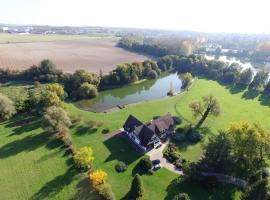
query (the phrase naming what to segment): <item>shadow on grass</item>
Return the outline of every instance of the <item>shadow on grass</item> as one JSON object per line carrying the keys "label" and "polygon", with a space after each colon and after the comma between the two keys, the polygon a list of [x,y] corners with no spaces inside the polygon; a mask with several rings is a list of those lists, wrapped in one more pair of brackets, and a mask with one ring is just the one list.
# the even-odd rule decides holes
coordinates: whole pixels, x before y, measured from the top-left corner
{"label": "shadow on grass", "polygon": [[246,89],[246,86],[236,85],[226,85],[226,89],[228,89],[229,90],[231,94],[236,94],[242,92]]}
{"label": "shadow on grass", "polygon": [[254,99],[259,96],[260,92],[255,90],[248,90],[246,91],[245,91],[241,98],[242,98],[247,100]]}
{"label": "shadow on grass", "polygon": [[198,184],[190,181],[183,178],[177,178],[172,181],[166,189],[167,195],[164,200],[169,200],[173,199],[174,196],[180,193],[187,193],[190,197],[192,199],[201,199],[222,200],[226,200],[235,199],[235,192],[237,192],[237,188],[233,187],[229,185],[222,185],[219,189],[211,190],[210,191],[203,188]]}
{"label": "shadow on grass", "polygon": [[87,178],[82,179],[84,180],[79,181],[77,185],[76,184],[76,189],[77,191],[73,198],[71,199],[78,200],[103,200],[92,190],[94,189],[91,189],[89,181]]}
{"label": "shadow on grass", "polygon": [[259,98],[260,103],[261,101],[261,105],[268,106],[270,106],[270,96],[265,94],[262,94]]}
{"label": "shadow on grass", "polygon": [[73,167],[71,167],[63,174],[56,177],[50,181],[45,184],[41,189],[30,198],[30,200],[38,200],[52,198],[57,194],[65,187],[71,183],[73,181],[77,179],[76,174],[78,174],[78,171]]}
{"label": "shadow on grass", "polygon": [[0,148],[0,158],[4,158],[15,155],[21,152],[26,151],[32,151],[46,144],[47,144],[50,139],[51,135],[45,132],[44,132],[37,135],[30,135],[18,140],[16,140],[4,145]]}
{"label": "shadow on grass", "polygon": [[12,134],[11,134],[8,136],[20,135],[20,134],[32,131],[41,127],[41,120],[35,117],[29,117],[27,118],[16,118],[12,120],[9,121],[6,125],[6,127],[10,128],[14,128]]}
{"label": "shadow on grass", "polygon": [[104,141],[104,144],[110,152],[110,154],[105,160],[105,162],[109,162],[115,160],[120,160],[124,162],[128,165],[138,159],[141,155],[142,154],[135,151],[135,150],[130,144],[124,137],[125,136],[114,136]]}
{"label": "shadow on grass", "polygon": [[88,126],[82,125],[80,125],[76,127],[76,132],[74,132],[78,135],[90,134],[94,133],[98,130],[97,128],[90,125]]}

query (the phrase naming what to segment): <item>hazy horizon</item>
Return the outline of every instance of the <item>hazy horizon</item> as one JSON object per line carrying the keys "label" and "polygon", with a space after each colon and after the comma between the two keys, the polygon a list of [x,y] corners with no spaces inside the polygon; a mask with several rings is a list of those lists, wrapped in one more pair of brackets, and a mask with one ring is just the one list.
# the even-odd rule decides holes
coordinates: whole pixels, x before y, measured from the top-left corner
{"label": "hazy horizon", "polygon": [[270,25],[264,21],[270,16],[267,14],[270,3],[265,0],[251,0],[247,1],[241,0],[236,1],[230,0],[222,0],[218,1],[212,0],[199,1],[193,0],[186,1],[176,0],[169,0],[165,1],[157,0],[150,0],[146,1],[140,0],[135,1],[119,0],[112,1],[100,0],[86,1],[88,0],[59,0],[55,1],[51,0],[10,0],[8,1],[0,0],[1,5],[0,10],[0,23],[11,24],[51,25],[54,26],[88,26],[111,27],[154,29],[182,31],[212,32],[235,33],[270,33]]}

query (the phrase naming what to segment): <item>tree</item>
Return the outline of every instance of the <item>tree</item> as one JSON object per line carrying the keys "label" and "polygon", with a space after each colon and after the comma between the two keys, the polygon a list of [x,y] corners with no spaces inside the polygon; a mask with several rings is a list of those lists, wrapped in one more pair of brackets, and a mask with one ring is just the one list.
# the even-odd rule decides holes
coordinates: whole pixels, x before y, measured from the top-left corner
{"label": "tree", "polygon": [[59,107],[53,106],[47,108],[43,117],[43,126],[46,130],[47,129],[52,132],[60,132],[64,130],[68,130],[68,129],[71,124],[70,118],[68,116],[67,112],[63,109]]}
{"label": "tree", "polygon": [[79,168],[82,169],[86,170],[91,168],[94,158],[92,154],[93,154],[93,152],[92,148],[88,147],[83,147],[77,151],[73,157],[75,165]]}
{"label": "tree", "polygon": [[251,69],[249,68],[240,73],[239,78],[238,84],[242,86],[243,86],[247,87],[251,82],[252,81],[253,73]]}
{"label": "tree", "polygon": [[166,94],[169,96],[173,96],[174,94],[174,89],[172,81],[170,83],[170,89],[168,93]]}
{"label": "tree", "polygon": [[244,122],[240,122],[238,123],[232,123],[228,130],[225,132],[229,135],[232,145],[232,154],[235,161],[238,162],[238,166],[242,166],[243,170],[247,171],[247,174],[252,171],[257,170],[264,166],[266,161],[270,156],[270,138],[269,134],[264,131],[261,127],[257,125]]}
{"label": "tree", "polygon": [[259,90],[257,91],[263,90],[267,82],[268,78],[268,72],[260,71],[259,70],[255,76],[252,82],[250,83],[249,88],[249,89],[254,90]]}
{"label": "tree", "polygon": [[270,198],[270,182],[269,177],[268,177],[261,179],[247,188],[244,192],[241,197],[241,200],[269,200]]}
{"label": "tree", "polygon": [[222,131],[217,135],[209,138],[209,142],[208,143],[204,148],[204,157],[203,161],[204,165],[206,168],[205,170],[213,172],[226,173],[231,166],[232,162],[231,156],[232,152],[232,144],[230,139],[226,133]]}
{"label": "tree", "polygon": [[58,95],[57,96],[61,99],[63,98],[64,94],[64,89],[61,85],[57,83],[52,83],[54,84],[51,84],[47,86],[46,85],[46,90],[54,93]]}
{"label": "tree", "polygon": [[158,76],[157,72],[153,70],[150,70],[147,75],[147,78],[150,79],[156,79]]}
{"label": "tree", "polygon": [[139,163],[139,165],[143,171],[148,172],[151,168],[152,170],[152,165],[153,167],[151,160],[147,157],[145,157],[141,159]]}
{"label": "tree", "polygon": [[160,58],[159,58],[157,62],[158,67],[162,70],[160,71],[166,71],[171,69],[173,64],[173,62],[170,56],[165,56]]}
{"label": "tree", "polygon": [[132,182],[131,188],[130,192],[132,197],[134,198],[132,199],[141,200],[143,198],[144,192],[144,188],[142,180],[140,176],[141,175],[136,174]]}
{"label": "tree", "polygon": [[175,197],[171,200],[190,200],[190,198],[188,194],[184,193],[179,193],[178,195],[174,196]]}
{"label": "tree", "polygon": [[77,92],[77,98],[79,99],[92,98],[97,96],[98,94],[97,88],[93,85],[88,83],[89,82],[86,82],[82,84],[79,88]]}
{"label": "tree", "polygon": [[270,82],[269,80],[264,90],[264,92],[267,96],[268,95],[270,94]]}
{"label": "tree", "polygon": [[183,74],[181,78],[182,80],[182,88],[187,88],[191,85],[192,81],[192,74],[190,73],[187,73]]}
{"label": "tree", "polygon": [[94,171],[89,173],[89,178],[92,185],[96,190],[100,185],[104,184],[107,178],[107,173],[104,171],[99,169],[99,170]]}
{"label": "tree", "polygon": [[6,96],[0,93],[0,119],[4,120],[8,120],[9,119],[16,113],[16,111],[13,101],[11,100]]}
{"label": "tree", "polygon": [[201,118],[197,124],[196,123],[195,129],[198,129],[203,123],[208,116],[210,114],[214,116],[219,116],[221,113],[222,112],[221,107],[217,99],[212,95],[210,95],[202,97],[202,102],[200,101],[196,101],[192,102],[189,106],[193,112],[194,117],[202,116],[201,117]]}

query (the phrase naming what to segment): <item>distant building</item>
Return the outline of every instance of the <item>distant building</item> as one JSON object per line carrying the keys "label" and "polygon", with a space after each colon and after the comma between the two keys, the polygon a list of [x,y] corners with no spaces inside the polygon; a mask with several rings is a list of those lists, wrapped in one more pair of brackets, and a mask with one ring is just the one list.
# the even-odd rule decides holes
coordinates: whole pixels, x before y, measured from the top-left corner
{"label": "distant building", "polygon": [[2,27],[2,31],[5,32],[6,32],[10,29],[7,27]]}

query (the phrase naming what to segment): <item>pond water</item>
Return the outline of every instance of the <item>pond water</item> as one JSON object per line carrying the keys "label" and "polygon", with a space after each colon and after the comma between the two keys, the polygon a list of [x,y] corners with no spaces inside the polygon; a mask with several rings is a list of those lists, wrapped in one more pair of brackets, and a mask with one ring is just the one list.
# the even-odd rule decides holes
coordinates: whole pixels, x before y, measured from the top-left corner
{"label": "pond water", "polygon": [[103,91],[101,91],[97,97],[93,99],[86,100],[82,100],[75,103],[75,105],[85,110],[95,112],[102,112],[109,111],[113,109],[117,108],[117,106],[123,106],[129,104],[147,100],[161,99],[167,97],[167,93],[170,89],[170,85],[172,84],[174,89],[174,93],[179,93],[181,90],[182,82],[177,74],[171,74],[169,75],[165,75],[158,79],[144,81],[140,83],[124,86],[120,88]]}

